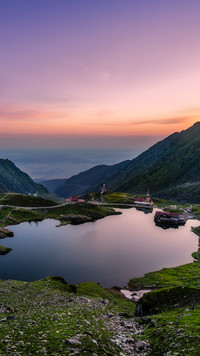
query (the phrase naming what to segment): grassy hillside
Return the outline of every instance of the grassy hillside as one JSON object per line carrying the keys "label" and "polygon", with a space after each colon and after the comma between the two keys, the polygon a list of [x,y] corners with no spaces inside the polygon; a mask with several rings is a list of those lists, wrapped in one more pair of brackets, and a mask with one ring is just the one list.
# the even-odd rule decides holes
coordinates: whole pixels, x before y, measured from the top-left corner
{"label": "grassy hillside", "polygon": [[140,299],[136,309],[136,315],[143,315],[140,321],[144,328],[144,338],[148,339],[151,346],[151,350],[148,355],[154,356],[169,355],[184,355],[195,356],[199,355],[199,334],[200,328],[199,324],[200,310],[200,263],[191,263],[186,265],[173,268],[166,268],[162,270],[146,274],[144,277],[130,280],[129,287],[134,289],[147,288],[157,288],[153,291],[146,294]]}
{"label": "grassy hillside", "polygon": [[4,194],[0,194],[0,205],[10,205],[15,206],[30,207],[53,206],[57,204],[57,203],[54,202],[40,197],[30,196],[17,193],[6,193]]}
{"label": "grassy hillside", "polygon": [[[69,285],[61,278],[54,277],[43,280],[34,282],[0,281],[0,292],[4,291],[0,295],[0,322],[1,330],[0,355],[41,355],[45,354],[52,355],[122,355],[119,353],[123,351],[128,351],[134,348],[133,330],[136,331],[133,320],[135,305],[120,295],[107,290],[95,283],[86,283],[76,286]],[[130,342],[126,344],[121,340],[117,343],[117,338],[120,334]],[[124,326],[127,321],[129,323],[129,329]],[[138,340],[137,335],[134,340]],[[129,336],[130,331],[133,333]]]}
{"label": "grassy hillside", "polygon": [[158,143],[142,154],[133,160],[129,164],[123,171],[123,175],[114,178],[107,184],[113,189],[120,191],[124,191],[136,193],[145,193],[149,187],[152,194],[160,197],[174,199],[180,201],[188,201],[196,203],[199,202],[200,184],[199,162],[200,158],[200,122],[198,122],[188,129],[179,133],[175,133],[164,140]]}
{"label": "grassy hillside", "polygon": [[[49,277],[36,282],[4,281],[0,280],[0,322],[1,330],[0,353],[7,355],[19,354],[26,355],[46,354],[53,355],[120,355],[146,355],[151,356],[178,355],[199,356],[199,334],[200,328],[199,324],[200,308],[200,268],[198,263],[174,268],[165,269],[146,275],[142,278],[134,279],[134,287],[147,286],[158,289],[144,295],[136,306],[133,302],[126,299],[115,289],[108,290],[103,288],[98,284],[90,282],[86,282],[79,285],[69,285],[60,277]],[[145,314],[141,317],[135,316],[138,310],[138,304]]]}

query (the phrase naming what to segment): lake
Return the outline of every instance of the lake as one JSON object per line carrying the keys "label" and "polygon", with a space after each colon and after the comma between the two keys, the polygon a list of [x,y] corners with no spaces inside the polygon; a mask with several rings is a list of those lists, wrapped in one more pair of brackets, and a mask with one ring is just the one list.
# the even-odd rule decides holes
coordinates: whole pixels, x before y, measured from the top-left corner
{"label": "lake", "polygon": [[87,223],[75,226],[71,225],[56,227],[60,222],[48,219],[41,222],[24,223],[7,227],[14,232],[14,237],[4,239],[1,244],[13,249],[9,254],[0,257],[0,278],[30,281],[40,279],[52,275],[59,275],[65,278],[67,282],[75,284],[85,281],[91,281],[98,282],[105,287],[117,285],[122,287],[126,285],[131,278],[143,276],[145,273],[167,267],[172,267],[194,261],[190,254],[198,249],[198,237],[191,230],[191,226],[199,226],[199,220],[188,220],[185,226],[181,226],[177,229],[163,229],[156,226],[153,219],[155,210],[150,215],[132,208],[121,210],[123,215],[110,216],[92,223]]}

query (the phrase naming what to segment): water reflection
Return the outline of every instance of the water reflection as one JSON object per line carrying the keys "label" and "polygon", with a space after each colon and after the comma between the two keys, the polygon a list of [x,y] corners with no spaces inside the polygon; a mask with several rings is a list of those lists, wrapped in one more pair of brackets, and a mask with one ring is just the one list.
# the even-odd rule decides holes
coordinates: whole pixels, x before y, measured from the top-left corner
{"label": "water reflection", "polygon": [[137,211],[141,211],[145,213],[143,214],[151,214],[153,212],[153,208],[149,208],[139,207],[135,207]]}
{"label": "water reflection", "polygon": [[165,230],[168,229],[178,229],[179,227],[179,225],[173,225],[157,222],[155,220],[155,225]]}
{"label": "water reflection", "polygon": [[154,224],[153,214],[146,214],[133,208],[128,210],[123,209],[123,214],[116,216],[110,216],[95,222],[74,226],[70,225],[57,227],[58,222],[54,220],[45,220],[38,223],[22,223],[18,225],[9,227],[15,234],[13,239],[4,238],[4,245],[13,249],[9,254],[0,257],[0,278],[27,280],[33,280],[43,278],[50,275],[59,275],[65,278],[67,282],[75,284],[85,281],[93,281],[101,283],[105,287],[116,285],[122,286],[126,285],[130,278],[141,276],[145,273],[165,267],[170,267],[192,262],[191,253],[198,249],[198,240],[195,234],[191,232],[191,226],[198,226],[200,222],[195,220],[187,221],[185,226],[181,226],[177,229],[162,229]]}

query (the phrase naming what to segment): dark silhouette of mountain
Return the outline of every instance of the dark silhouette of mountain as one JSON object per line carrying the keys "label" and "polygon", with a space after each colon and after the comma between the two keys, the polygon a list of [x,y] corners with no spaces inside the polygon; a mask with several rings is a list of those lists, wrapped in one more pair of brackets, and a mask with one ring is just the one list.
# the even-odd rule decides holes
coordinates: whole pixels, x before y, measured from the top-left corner
{"label": "dark silhouette of mountain", "polygon": [[66,180],[64,184],[55,189],[55,193],[61,196],[68,197],[74,195],[82,195],[88,192],[94,191],[98,190],[100,186],[104,183],[105,180],[111,178],[113,174],[120,174],[121,170],[129,163],[129,161],[125,161],[118,164],[112,165],[99,165],[92,168],[86,171],[80,173]]}
{"label": "dark silhouette of mountain", "polygon": [[[55,192],[55,190],[64,184],[65,184],[66,179],[62,179],[62,178],[60,179],[56,179],[46,180],[44,181],[38,180],[39,183],[43,185],[47,188],[49,192]],[[36,181],[37,183],[37,180]]]}
{"label": "dark silhouette of mountain", "polygon": [[29,175],[23,172],[18,168],[16,166],[13,162],[7,159],[0,159],[0,193],[9,192],[13,192],[27,194],[31,193],[32,194],[36,194],[36,193],[40,195],[49,193],[48,192],[48,191],[43,185],[35,183],[30,177]]}

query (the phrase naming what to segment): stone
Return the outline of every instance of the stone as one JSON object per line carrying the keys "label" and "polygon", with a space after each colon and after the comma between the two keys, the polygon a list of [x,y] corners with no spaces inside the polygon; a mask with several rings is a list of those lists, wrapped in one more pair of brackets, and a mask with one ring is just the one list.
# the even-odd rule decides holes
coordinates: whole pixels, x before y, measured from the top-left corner
{"label": "stone", "polygon": [[136,342],[135,345],[136,350],[143,350],[145,346],[145,343],[142,341],[140,340]]}
{"label": "stone", "polygon": [[65,340],[65,344],[67,345],[76,346],[81,346],[82,344],[82,342],[81,342],[79,337],[75,336],[74,336],[70,338]]}
{"label": "stone", "polygon": [[11,231],[5,228],[0,228],[0,234],[0,238],[2,238],[1,236],[5,235],[4,236],[3,238],[5,237],[13,237],[14,235],[15,234]]}
{"label": "stone", "polygon": [[15,318],[16,317],[11,315],[7,317],[7,320],[14,320]]}
{"label": "stone", "polygon": [[109,300],[107,299],[101,299],[101,301],[102,303],[107,305],[108,303],[109,305]]}

